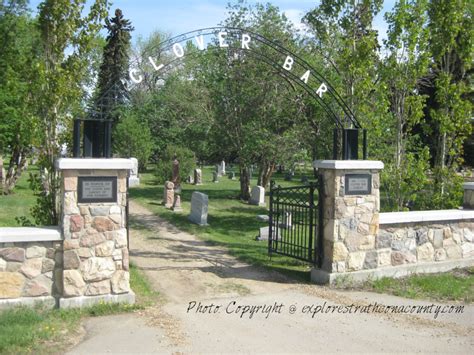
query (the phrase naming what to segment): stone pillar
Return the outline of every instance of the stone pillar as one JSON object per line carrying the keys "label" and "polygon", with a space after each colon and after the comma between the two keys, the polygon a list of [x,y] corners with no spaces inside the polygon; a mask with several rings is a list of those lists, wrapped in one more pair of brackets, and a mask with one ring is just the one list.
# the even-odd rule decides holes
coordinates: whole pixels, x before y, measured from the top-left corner
{"label": "stone pillar", "polygon": [[63,248],[62,295],[59,300],[59,307],[79,307],[101,302],[114,302],[133,303],[135,298],[129,284],[129,258],[126,223],[126,213],[127,195],[126,180],[133,163],[128,159],[79,159],[63,158],[56,161],[56,169],[62,173],[61,198],[62,211],[61,218],[61,227],[64,239]]}
{"label": "stone pillar", "polygon": [[375,248],[375,241],[379,226],[380,197],[379,192],[379,172],[383,167],[383,163],[379,161],[346,161],[325,160],[314,162],[314,166],[323,177],[322,191],[323,195],[323,214],[322,219],[323,229],[323,251],[324,255],[321,269],[312,269],[311,278],[315,283],[332,283],[342,276],[347,277],[351,272],[376,267],[377,263],[377,252]]}
{"label": "stone pillar", "polygon": [[463,208],[466,209],[474,209],[474,182],[467,182],[469,183],[464,183],[463,187],[464,189],[464,193]]}

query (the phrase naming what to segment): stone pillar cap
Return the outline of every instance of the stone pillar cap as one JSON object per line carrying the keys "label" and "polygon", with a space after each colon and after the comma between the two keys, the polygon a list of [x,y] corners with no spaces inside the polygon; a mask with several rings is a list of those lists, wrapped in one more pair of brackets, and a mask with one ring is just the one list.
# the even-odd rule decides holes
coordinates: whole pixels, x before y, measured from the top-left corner
{"label": "stone pillar cap", "polygon": [[361,169],[374,170],[380,170],[384,168],[384,164],[382,161],[362,160],[315,160],[313,163],[313,167],[318,169],[319,168],[339,170],[352,170],[350,169],[357,170]]}
{"label": "stone pillar cap", "polygon": [[133,163],[131,159],[115,158],[60,158],[55,161],[55,166],[56,170],[85,170],[89,169],[94,170],[132,170],[133,167]]}
{"label": "stone pillar cap", "polygon": [[464,183],[463,186],[464,190],[474,190],[474,182],[466,182],[468,183]]}

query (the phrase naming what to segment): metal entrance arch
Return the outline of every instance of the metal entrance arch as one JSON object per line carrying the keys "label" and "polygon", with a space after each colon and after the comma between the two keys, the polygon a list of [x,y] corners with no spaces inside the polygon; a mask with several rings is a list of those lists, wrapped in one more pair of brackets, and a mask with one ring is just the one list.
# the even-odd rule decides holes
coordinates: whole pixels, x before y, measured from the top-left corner
{"label": "metal entrance arch", "polygon": [[[359,159],[359,132],[362,132],[363,159],[367,157],[367,133],[361,126],[353,113],[328,80],[312,66],[299,56],[278,43],[248,29],[233,27],[210,27],[192,31],[167,39],[145,53],[131,61],[130,78],[130,83],[140,83],[140,77],[147,71],[158,73],[171,63],[184,57],[190,50],[201,51],[209,47],[249,51],[258,55],[260,59],[278,70],[279,74],[291,80],[314,98],[335,123],[333,146],[333,159],[338,159],[338,142],[342,137],[342,159]],[[103,137],[94,137],[89,122],[89,128],[84,130],[84,156],[96,155],[110,157],[110,128]],[[80,157],[80,139],[81,121],[89,120],[80,120],[74,126],[74,156]],[[267,55],[258,51],[261,46],[270,50],[271,55]],[[98,145],[105,147],[102,152],[92,148]],[[159,61],[164,58],[168,58],[168,63]],[[114,90],[113,86],[108,90]]]}

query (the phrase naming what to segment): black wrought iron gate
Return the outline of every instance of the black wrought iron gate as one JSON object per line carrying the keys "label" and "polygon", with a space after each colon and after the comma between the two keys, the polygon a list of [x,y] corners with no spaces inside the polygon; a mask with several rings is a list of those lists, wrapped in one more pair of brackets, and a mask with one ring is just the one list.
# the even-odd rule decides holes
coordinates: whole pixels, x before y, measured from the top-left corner
{"label": "black wrought iron gate", "polygon": [[322,259],[322,223],[319,221],[322,216],[322,203],[318,203],[321,196],[321,188],[320,190],[321,179],[316,183],[312,183],[303,186],[287,187],[275,186],[273,180],[270,189],[269,242],[268,248],[270,256],[274,253],[291,257],[301,260],[306,261],[321,267]]}

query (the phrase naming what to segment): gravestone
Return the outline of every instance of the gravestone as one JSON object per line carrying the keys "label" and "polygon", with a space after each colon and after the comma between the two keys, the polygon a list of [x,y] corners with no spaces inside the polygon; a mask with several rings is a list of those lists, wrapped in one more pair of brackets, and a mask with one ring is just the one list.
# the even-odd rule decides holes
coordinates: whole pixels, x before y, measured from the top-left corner
{"label": "gravestone", "polygon": [[226,165],[224,160],[222,160],[219,166],[219,170],[218,173],[221,177],[222,176],[226,175]]}
{"label": "gravestone", "polygon": [[190,184],[194,184],[194,177],[191,175],[189,175],[186,180],[187,183]]}
{"label": "gravestone", "polygon": [[[261,227],[259,230],[259,234],[256,238],[256,240],[261,241],[268,241],[269,237],[269,226],[264,226],[266,227]],[[281,230],[276,228],[277,227],[273,227],[272,230],[273,238],[271,239],[276,240],[281,240]]]}
{"label": "gravestone", "polygon": [[219,176],[217,172],[214,171],[213,174],[213,181],[214,183],[218,183],[219,182],[218,180],[218,176]]}
{"label": "gravestone", "polygon": [[174,203],[172,209],[175,212],[181,212],[182,210],[181,203],[181,199],[179,194],[176,194],[174,198]]}
{"label": "gravestone", "polygon": [[164,204],[166,208],[170,208],[173,206],[174,202],[174,183],[170,181],[166,181],[164,186],[164,190],[163,203]]}
{"label": "gravestone", "polygon": [[128,178],[129,186],[129,187],[138,186],[140,182],[138,175],[138,160],[135,158],[130,158],[130,159],[132,162],[132,169],[130,172],[130,177]]}
{"label": "gravestone", "polygon": [[249,203],[253,205],[263,206],[267,205],[265,203],[265,189],[261,186],[254,186],[251,191],[251,195]]}
{"label": "gravestone", "polygon": [[233,180],[237,179],[235,177],[235,172],[232,171],[228,173],[228,178],[232,180]]}
{"label": "gravestone", "polygon": [[176,155],[173,157],[172,168],[172,177],[171,181],[174,185],[175,190],[179,190],[180,186],[180,172],[179,174],[180,165]]}
{"label": "gravestone", "polygon": [[197,185],[202,185],[202,173],[201,169],[198,169],[198,168],[194,170],[194,184]]}
{"label": "gravestone", "polygon": [[220,166],[219,164],[215,164],[215,168],[214,172],[219,176],[221,175],[219,175],[220,173]]}
{"label": "gravestone", "polygon": [[191,202],[191,213],[188,218],[192,222],[197,224],[201,226],[207,226],[208,206],[208,196],[200,192],[195,191],[192,195]]}
{"label": "gravestone", "polygon": [[291,212],[285,211],[283,214],[283,220],[281,224],[280,225],[281,228],[290,229],[292,228],[292,216]]}

